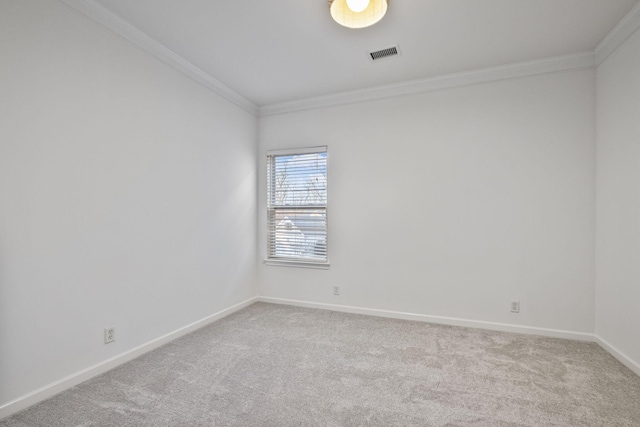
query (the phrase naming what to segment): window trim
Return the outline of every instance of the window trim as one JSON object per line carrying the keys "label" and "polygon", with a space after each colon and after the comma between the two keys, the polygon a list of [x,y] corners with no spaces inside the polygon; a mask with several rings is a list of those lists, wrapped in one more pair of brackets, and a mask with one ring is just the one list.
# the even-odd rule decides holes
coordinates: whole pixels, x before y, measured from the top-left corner
{"label": "window trim", "polygon": [[[320,146],[289,148],[283,149],[267,150],[265,156],[268,160],[268,156],[298,155],[311,154],[324,152],[326,156],[327,180],[326,186],[327,190],[327,197],[325,209],[325,216],[327,225],[326,232],[326,260],[319,261],[307,260],[303,259],[299,260],[276,257],[269,258],[269,235],[270,231],[269,226],[269,199],[270,196],[267,190],[266,215],[266,222],[265,226],[266,234],[266,244],[267,246],[266,257],[263,261],[264,265],[272,266],[292,267],[314,269],[329,269],[330,265],[329,258],[329,227],[328,223],[329,219],[329,175],[328,171],[329,167],[329,156],[328,145]],[[270,172],[267,161],[267,177]]]}
{"label": "window trim", "polygon": [[301,268],[316,269],[329,269],[330,265],[329,261],[316,262],[310,261],[299,261],[287,260],[275,258],[268,258],[263,261],[264,265],[272,266],[295,267]]}

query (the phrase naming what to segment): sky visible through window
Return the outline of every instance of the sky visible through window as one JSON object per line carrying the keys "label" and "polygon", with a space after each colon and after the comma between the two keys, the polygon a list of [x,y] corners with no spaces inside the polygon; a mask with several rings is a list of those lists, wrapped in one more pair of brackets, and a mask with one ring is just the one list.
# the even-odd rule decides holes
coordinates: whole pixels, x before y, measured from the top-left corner
{"label": "sky visible through window", "polygon": [[281,156],[275,157],[275,189],[276,205],[297,205],[326,204],[327,192],[326,151],[323,153],[318,153],[298,155]]}

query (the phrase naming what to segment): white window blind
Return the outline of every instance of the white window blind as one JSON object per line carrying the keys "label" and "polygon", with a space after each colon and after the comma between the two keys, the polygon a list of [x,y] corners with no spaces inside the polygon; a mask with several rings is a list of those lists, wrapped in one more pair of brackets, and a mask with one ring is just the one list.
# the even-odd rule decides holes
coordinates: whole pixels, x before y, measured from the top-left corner
{"label": "white window blind", "polygon": [[267,152],[268,188],[267,210],[268,236],[268,260],[275,260],[320,263],[327,263],[327,147],[316,147],[315,148]]}

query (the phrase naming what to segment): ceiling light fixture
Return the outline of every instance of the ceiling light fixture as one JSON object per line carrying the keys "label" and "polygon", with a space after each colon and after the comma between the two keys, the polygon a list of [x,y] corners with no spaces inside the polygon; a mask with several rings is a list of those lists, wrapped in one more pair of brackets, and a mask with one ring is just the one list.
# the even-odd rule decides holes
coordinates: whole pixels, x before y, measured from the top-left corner
{"label": "ceiling light fixture", "polygon": [[388,0],[329,0],[329,7],[332,18],[339,24],[349,28],[364,28],[372,25],[378,22],[383,18],[387,11],[388,5]]}

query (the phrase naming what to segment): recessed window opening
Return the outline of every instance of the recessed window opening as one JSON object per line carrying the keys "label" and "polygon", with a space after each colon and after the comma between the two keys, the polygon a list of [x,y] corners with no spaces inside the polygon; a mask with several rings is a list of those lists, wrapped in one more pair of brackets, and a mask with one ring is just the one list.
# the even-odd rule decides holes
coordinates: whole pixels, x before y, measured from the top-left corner
{"label": "recessed window opening", "polygon": [[327,249],[327,146],[301,149],[271,151],[267,153],[268,188],[267,201],[267,260],[324,264],[328,262]]}

